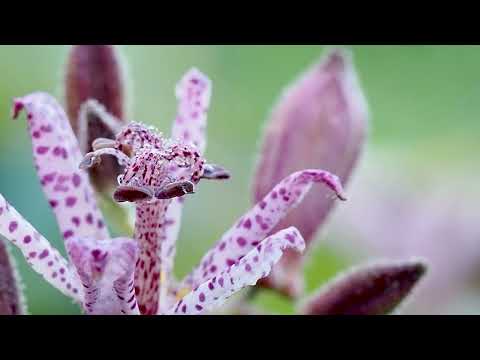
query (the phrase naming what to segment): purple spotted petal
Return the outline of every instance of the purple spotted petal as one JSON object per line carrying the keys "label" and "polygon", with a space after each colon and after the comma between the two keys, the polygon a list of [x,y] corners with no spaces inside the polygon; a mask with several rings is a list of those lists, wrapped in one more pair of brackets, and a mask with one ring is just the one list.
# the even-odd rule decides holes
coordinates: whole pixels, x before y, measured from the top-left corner
{"label": "purple spotted petal", "polygon": [[127,238],[118,238],[105,241],[86,238],[71,238],[66,241],[67,250],[76,268],[84,289],[85,295],[83,307],[87,315],[115,315],[124,314],[131,315],[140,314],[135,296],[133,278],[137,256],[137,245],[134,240]]}
{"label": "purple spotted petal", "polygon": [[223,305],[227,299],[237,292],[246,287],[255,285],[259,279],[263,278],[269,274],[273,265],[280,259],[285,249],[289,248],[300,252],[304,250],[305,246],[304,240],[296,228],[291,227],[275,234],[267,238],[259,245],[246,254],[242,259],[208,281],[203,283],[175,304],[169,313],[178,315],[185,314],[193,315],[213,310]]}
{"label": "purple spotted petal", "polygon": [[32,268],[46,279],[46,281],[66,295],[71,297],[77,301],[81,302],[81,292],[79,279],[74,272],[70,268],[67,262],[57,250],[53,248],[49,242],[33,228],[33,226],[27,221],[0,195],[0,234],[20,249],[26,260]]}
{"label": "purple spotted petal", "polygon": [[[11,257],[4,241],[0,237],[0,315],[23,315],[26,311],[19,280],[19,276],[16,270],[13,258]],[[0,216],[0,222],[1,220],[1,214]]]}
{"label": "purple spotted petal", "polygon": [[200,153],[204,153],[206,145],[207,112],[210,104],[211,92],[211,81],[202,73],[194,68],[186,73],[176,87],[176,94],[178,102],[178,112],[172,130],[172,138],[186,143],[195,145]]}
{"label": "purple spotted petal", "polygon": [[415,260],[414,261],[392,262],[387,262],[383,264],[376,264],[354,269],[334,280],[318,293],[314,295],[302,306],[301,313],[309,315],[382,315],[391,314],[409,294],[426,272],[426,266],[423,262]]}
{"label": "purple spotted petal", "polygon": [[[207,112],[210,105],[211,91],[211,81],[202,73],[196,69],[190,69],[183,77],[176,87],[176,94],[178,102],[178,112],[172,128],[172,138],[195,145],[201,155],[205,153],[206,145]],[[173,267],[177,239],[180,229],[184,198],[172,199],[172,201],[167,210],[164,223],[165,237],[161,247],[161,262],[162,272],[167,280],[160,285],[160,289],[161,305],[166,303],[167,288]]]}
{"label": "purple spotted petal", "polygon": [[[114,46],[110,45],[75,45],[70,50],[67,63],[65,81],[65,97],[66,109],[74,132],[79,139],[85,138],[85,148],[81,148],[84,154],[92,151],[91,143],[98,138],[106,138],[113,139],[116,134],[111,128],[103,123],[97,115],[91,114],[86,117],[87,124],[78,124],[82,120],[80,113],[81,106],[88,100],[93,99],[99,102],[115,119],[119,126],[124,124],[125,108],[125,95],[124,82],[121,62]],[[107,186],[113,184],[121,169],[113,158],[107,158],[100,167],[89,169],[92,181],[98,189],[103,189]]]}
{"label": "purple spotted petal", "polygon": [[[315,65],[286,91],[274,109],[267,126],[264,141],[257,168],[254,187],[254,199],[259,202],[278,181],[290,173],[305,168],[321,168],[336,174],[345,186],[349,178],[362,150],[368,117],[367,106],[352,63],[348,55],[338,50],[333,50],[320,63]],[[302,233],[307,243],[307,249],[335,203],[328,195],[325,188],[315,188],[302,205],[290,213],[277,227],[296,226]],[[268,280],[268,285],[282,291],[288,295],[298,295],[300,291],[298,282],[301,276],[301,258],[297,253],[290,252],[285,255]]]}
{"label": "purple spotted petal", "polygon": [[78,144],[64,111],[53,97],[45,93],[34,93],[15,100],[13,112],[15,119],[21,110],[26,109],[29,131],[31,136],[35,165],[45,194],[56,216],[58,224],[64,239],[74,236],[79,237],[109,238],[102,215],[98,210],[95,198],[87,174],[78,168],[82,158]]}
{"label": "purple spotted petal", "polygon": [[239,260],[255,247],[269,234],[291,209],[297,206],[311,188],[314,183],[323,183],[340,198],[344,199],[341,185],[336,176],[322,170],[310,169],[294,173],[284,179],[254,207],[243,216],[231,229],[226,232],[218,243],[203,258],[200,264],[183,282],[184,286],[192,288],[215,276]]}

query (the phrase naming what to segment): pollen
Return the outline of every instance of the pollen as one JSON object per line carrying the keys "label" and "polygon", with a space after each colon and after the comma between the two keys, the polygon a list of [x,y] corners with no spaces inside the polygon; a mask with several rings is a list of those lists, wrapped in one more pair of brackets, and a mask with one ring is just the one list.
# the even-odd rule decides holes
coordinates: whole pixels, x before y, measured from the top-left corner
{"label": "pollen", "polygon": [[191,292],[191,289],[187,287],[179,289],[176,295],[176,300],[178,301],[182,299],[188,294]]}
{"label": "pollen", "polygon": [[165,271],[161,271],[160,276],[160,283],[162,284],[166,283],[167,279],[167,273]]}

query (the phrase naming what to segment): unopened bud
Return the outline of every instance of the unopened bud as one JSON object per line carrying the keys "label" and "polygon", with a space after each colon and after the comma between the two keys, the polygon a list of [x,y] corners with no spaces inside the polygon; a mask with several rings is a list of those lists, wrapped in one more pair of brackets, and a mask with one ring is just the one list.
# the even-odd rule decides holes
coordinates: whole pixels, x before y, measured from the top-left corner
{"label": "unopened bud", "polygon": [[336,279],[322,289],[318,294],[314,295],[302,306],[301,313],[308,315],[384,315],[392,313],[409,294],[426,272],[427,266],[422,261],[406,261],[402,262],[387,262],[383,264],[372,265],[352,270]]}
{"label": "unopened bud", "polygon": [[[92,142],[98,138],[113,139],[120,128],[124,125],[125,111],[125,93],[123,73],[118,55],[115,48],[110,45],[75,45],[70,49],[65,78],[65,95],[66,107],[70,122],[79,142],[83,154],[93,151]],[[115,179],[122,170],[113,159],[106,159],[101,167],[94,167],[89,170],[93,184],[101,191],[115,185]]]}
{"label": "unopened bud", "polygon": [[[292,172],[309,168],[317,168],[326,170],[338,176],[343,186],[347,183],[362,150],[367,124],[367,106],[350,57],[341,50],[333,50],[320,63],[315,65],[286,91],[273,111],[265,132],[265,137],[256,173],[254,185],[254,201],[258,202],[283,178]],[[298,207],[290,212],[287,216],[272,232],[290,226],[296,226],[304,237],[308,247],[336,202],[324,187],[315,187]],[[276,289],[289,296],[299,296],[302,291],[302,256],[288,251],[274,269],[270,277],[264,280],[262,284]]]}

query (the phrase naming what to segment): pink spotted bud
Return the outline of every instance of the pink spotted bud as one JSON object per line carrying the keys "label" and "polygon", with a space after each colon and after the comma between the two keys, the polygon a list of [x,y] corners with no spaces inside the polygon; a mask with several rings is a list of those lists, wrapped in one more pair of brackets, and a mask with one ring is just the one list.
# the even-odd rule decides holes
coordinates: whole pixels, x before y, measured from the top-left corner
{"label": "pink spotted bud", "polygon": [[308,315],[386,315],[392,313],[412,291],[419,281],[426,274],[427,266],[421,261],[416,260],[412,261],[393,262],[371,265],[352,270],[346,274],[342,275],[327,285],[305,302],[301,308],[300,313]]}
{"label": "pink spotted bud", "polygon": [[25,313],[24,305],[17,273],[12,259],[9,254],[5,244],[1,238],[0,240],[0,315],[20,315]]}
{"label": "pink spotted bud", "polygon": [[[349,54],[339,50],[333,50],[319,63],[315,65],[286,91],[274,109],[266,128],[264,140],[254,182],[254,201],[260,201],[273,186],[290,173],[307,168],[321,168],[338,176],[343,185],[348,181],[361,152],[366,131],[368,114],[366,101],[358,82]],[[324,187],[316,187],[272,232],[292,225],[299,229],[309,246],[334,205],[335,200]],[[268,287],[274,288],[291,297],[299,296],[303,292],[302,275],[302,256],[289,251],[266,280],[262,284]]]}
{"label": "pink spotted bud", "polygon": [[[110,45],[75,45],[70,50],[67,64],[65,82],[65,96],[66,108],[70,122],[79,142],[81,149],[84,154],[92,152],[92,142],[98,138],[112,139],[125,123],[125,92],[122,68],[116,49]],[[114,159],[106,159],[102,167],[94,167],[89,170],[91,179],[97,190],[106,190],[115,185],[115,180],[122,170]]]}

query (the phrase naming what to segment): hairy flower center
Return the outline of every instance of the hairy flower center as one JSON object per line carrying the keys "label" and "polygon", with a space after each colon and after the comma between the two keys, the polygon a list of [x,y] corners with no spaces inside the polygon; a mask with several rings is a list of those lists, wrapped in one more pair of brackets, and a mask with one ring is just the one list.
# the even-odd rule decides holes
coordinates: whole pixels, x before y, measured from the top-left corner
{"label": "hairy flower center", "polygon": [[119,176],[118,181],[120,188],[139,189],[157,198],[164,196],[172,197],[181,196],[186,193],[193,192],[193,184],[197,184],[203,174],[203,167],[205,162],[198,153],[188,146],[171,143],[170,145],[160,149],[148,146],[137,152],[126,169],[123,175]]}
{"label": "hairy flower center", "polygon": [[87,154],[79,167],[88,168],[100,164],[102,155],[110,155],[116,157],[120,165],[125,167],[124,172],[117,179],[119,185],[114,194],[114,199],[119,202],[129,202],[146,201],[158,199],[168,199],[194,193],[194,187],[202,178],[222,180],[230,177],[229,173],[222,168],[212,164],[207,164],[194,146],[167,139],[154,129],[138,123],[130,123],[117,135],[115,140],[107,139],[96,139],[92,144],[94,152]]}

